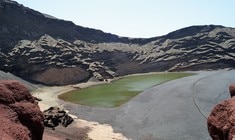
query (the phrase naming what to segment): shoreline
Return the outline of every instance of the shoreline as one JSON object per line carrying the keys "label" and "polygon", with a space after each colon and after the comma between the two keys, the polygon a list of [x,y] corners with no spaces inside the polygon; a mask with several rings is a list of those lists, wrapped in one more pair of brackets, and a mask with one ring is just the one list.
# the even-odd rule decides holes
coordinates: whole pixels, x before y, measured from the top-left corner
{"label": "shoreline", "polygon": [[[81,83],[69,85],[63,86],[47,86],[41,87],[31,92],[33,96],[37,97],[38,98],[43,100],[38,103],[40,104],[50,104],[51,106],[51,102],[53,102],[61,100],[61,99],[58,98],[58,95],[60,95],[70,91],[82,89],[94,86],[111,83],[112,82],[119,79],[131,76],[135,76],[146,75],[154,74],[171,73],[199,73],[195,71],[196,72],[191,71],[187,71],[185,72],[152,72],[144,73],[130,74],[113,78],[114,79],[106,79],[109,81],[96,81],[98,82],[89,81]],[[41,110],[45,110],[45,107],[42,105],[40,105]],[[54,105],[59,105],[59,103],[58,103]],[[62,100],[62,101],[67,102],[67,101]],[[48,103],[48,101],[52,101],[50,102]],[[44,93],[45,92],[47,93]],[[51,98],[48,98],[49,97]]]}
{"label": "shoreline", "polygon": [[[50,129],[45,129],[44,135],[44,139],[47,140],[52,139],[56,139],[61,137],[61,134],[55,134],[57,133],[61,133],[61,131],[64,133],[68,133],[72,132],[73,129],[80,130],[89,129],[86,134],[89,139],[96,140],[110,140],[114,139],[119,140],[128,140],[127,138],[120,133],[115,133],[111,125],[105,124],[101,124],[97,122],[91,121],[87,121],[83,119],[79,119],[79,114],[78,116],[72,115],[68,112],[70,116],[75,120],[73,121],[72,126],[65,128],[60,128],[59,132],[56,127],[53,133],[48,130]],[[39,101],[38,104],[41,111],[43,111],[47,109],[52,106],[55,106],[60,107],[66,110],[67,111],[63,106],[59,101],[61,101],[58,97],[58,95],[74,90],[76,90],[79,85],[79,88],[85,88],[96,85],[108,83],[109,82],[85,82],[87,83],[82,83],[74,85],[63,86],[43,87],[36,90],[32,92],[32,95],[38,98],[43,100]],[[62,136],[66,138],[70,136],[72,134],[66,136]],[[75,131],[73,135],[78,135]]]}
{"label": "shoreline", "polygon": [[[66,102],[66,101],[59,99],[58,96],[64,93],[74,90],[81,89],[98,85],[103,84],[107,84],[111,82],[125,77],[143,75],[157,74],[168,73],[176,73],[174,72],[151,72],[147,73],[142,73],[125,75],[125,76],[116,77],[113,79],[108,79],[108,81],[89,82],[81,83],[73,85],[61,86],[51,86],[53,87],[46,86],[33,91],[32,95],[43,100],[38,103],[41,111],[43,111],[47,109],[52,106],[55,106],[63,108],[66,110],[66,108],[64,108],[63,103],[60,101]],[[127,138],[120,133],[115,133],[111,125],[105,124],[99,124],[98,122],[88,121],[82,119],[78,119],[79,115],[77,116],[69,114],[74,118],[74,125],[73,129],[77,129],[90,128],[90,131],[87,132],[88,137],[94,140],[109,140],[113,139],[122,140],[127,140]],[[184,73],[198,73],[197,71],[193,72],[189,71],[191,72],[181,72]],[[66,131],[66,128],[63,130]]]}

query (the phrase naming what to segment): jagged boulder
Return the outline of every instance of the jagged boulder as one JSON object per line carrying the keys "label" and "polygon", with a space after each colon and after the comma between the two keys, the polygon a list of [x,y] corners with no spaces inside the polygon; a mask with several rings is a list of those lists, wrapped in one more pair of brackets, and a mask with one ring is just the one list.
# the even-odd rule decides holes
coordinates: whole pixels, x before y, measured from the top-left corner
{"label": "jagged boulder", "polygon": [[69,116],[67,112],[60,108],[56,107],[50,107],[50,108],[46,110],[42,113],[44,113],[44,124],[46,127],[50,127],[53,128],[58,126],[61,125],[65,127],[66,127],[73,122],[73,118]]}
{"label": "jagged boulder", "polygon": [[44,129],[43,122],[43,115],[39,108],[37,103],[34,99],[29,92],[26,87],[25,87],[17,81],[10,81],[2,80],[4,81],[0,81],[0,122],[1,126],[0,129],[1,139],[13,140],[17,139],[18,140],[41,140],[42,138],[43,133]]}
{"label": "jagged boulder", "polygon": [[230,93],[232,97],[231,99],[225,100],[220,103],[214,107],[210,115],[209,116],[207,121],[208,129],[210,135],[213,140],[232,140],[234,138],[235,132],[235,97],[233,97],[234,93],[234,84],[231,84],[229,88],[230,89]]}

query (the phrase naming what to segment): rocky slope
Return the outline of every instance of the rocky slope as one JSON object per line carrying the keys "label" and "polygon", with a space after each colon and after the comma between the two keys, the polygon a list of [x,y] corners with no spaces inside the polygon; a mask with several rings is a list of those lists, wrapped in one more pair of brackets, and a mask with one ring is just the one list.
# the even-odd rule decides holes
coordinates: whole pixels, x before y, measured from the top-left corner
{"label": "rocky slope", "polygon": [[235,29],[226,27],[213,25],[197,26],[193,26],[181,29],[163,36],[145,39],[133,39],[125,37],[121,37],[98,30],[91,29],[78,26],[69,21],[66,21],[50,17],[28,8],[15,2],[7,0],[2,0],[0,3],[0,11],[1,15],[0,22],[0,69],[4,71],[9,72],[26,79],[50,85],[56,85],[73,84],[91,79],[102,80],[116,76],[142,72],[158,71],[201,70],[210,69],[231,68],[235,68]]}
{"label": "rocky slope", "polygon": [[41,140],[42,138],[44,128],[43,123],[43,115],[39,108],[37,103],[27,89],[17,81],[0,81],[0,125],[1,123],[0,131],[1,137],[0,139],[5,140]]}

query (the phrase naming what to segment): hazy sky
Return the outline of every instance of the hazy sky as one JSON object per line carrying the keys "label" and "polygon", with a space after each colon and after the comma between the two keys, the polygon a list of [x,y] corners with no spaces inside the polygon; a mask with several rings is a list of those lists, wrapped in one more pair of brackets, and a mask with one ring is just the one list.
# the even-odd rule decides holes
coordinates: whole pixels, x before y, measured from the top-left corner
{"label": "hazy sky", "polygon": [[235,27],[234,9],[235,5],[235,0],[15,0],[18,2],[26,6],[41,12],[46,13],[59,18],[73,21],[75,24],[91,28],[99,29],[103,31],[123,36],[134,37],[152,37],[166,34],[172,31],[185,27],[193,25],[205,25],[211,24],[222,25],[231,27]]}

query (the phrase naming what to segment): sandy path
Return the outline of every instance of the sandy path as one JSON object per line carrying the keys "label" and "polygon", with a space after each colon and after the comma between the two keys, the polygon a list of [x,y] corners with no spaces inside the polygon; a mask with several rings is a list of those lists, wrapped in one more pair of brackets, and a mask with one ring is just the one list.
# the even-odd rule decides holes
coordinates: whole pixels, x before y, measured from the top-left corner
{"label": "sandy path", "polygon": [[[42,99],[43,100],[39,102],[39,106],[42,111],[47,109],[52,106],[56,106],[61,107],[63,108],[63,104],[62,104],[58,101],[61,101],[56,97],[61,94],[75,89],[76,87],[83,88],[94,85],[101,84],[102,84],[102,82],[98,83],[94,82],[86,82],[88,83],[83,83],[71,86],[66,86],[44,87],[32,92],[33,96],[34,96],[40,99]],[[110,125],[106,124],[100,124],[97,122],[93,122],[80,119],[78,119],[76,115],[71,115],[74,119],[73,128],[70,129],[74,129],[87,128],[91,128],[87,135],[90,139],[95,140],[127,140],[127,138],[122,135],[123,134],[113,132],[113,128]],[[59,140],[62,138],[58,138],[58,136],[47,133],[44,137],[44,140],[49,140],[53,139],[55,140]],[[61,132],[64,129],[60,129]],[[67,130],[64,130],[65,134]]]}

